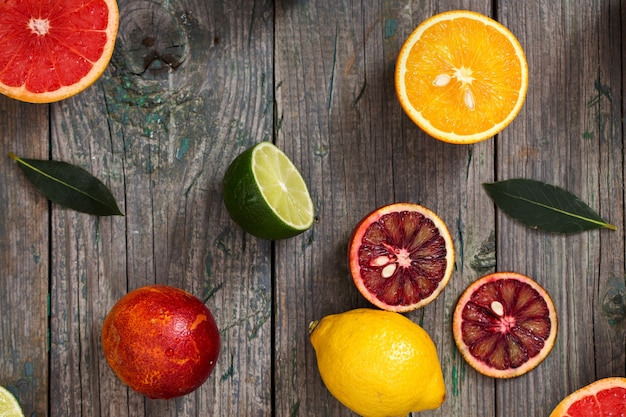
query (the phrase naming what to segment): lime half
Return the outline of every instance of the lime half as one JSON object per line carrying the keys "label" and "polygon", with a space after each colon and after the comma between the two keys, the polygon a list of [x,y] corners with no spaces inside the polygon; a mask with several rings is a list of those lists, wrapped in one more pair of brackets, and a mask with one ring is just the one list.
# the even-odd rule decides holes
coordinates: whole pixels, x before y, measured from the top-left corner
{"label": "lime half", "polygon": [[226,171],[223,181],[223,197],[225,205],[232,219],[247,232],[257,237],[269,240],[285,239],[301,233],[311,228],[314,220],[313,204],[305,182],[297,169],[287,156],[277,147],[269,142],[262,142],[249,148],[235,158]]}
{"label": "lime half", "polygon": [[12,394],[8,390],[1,386],[0,387],[0,417],[24,417],[22,410],[18,402]]}

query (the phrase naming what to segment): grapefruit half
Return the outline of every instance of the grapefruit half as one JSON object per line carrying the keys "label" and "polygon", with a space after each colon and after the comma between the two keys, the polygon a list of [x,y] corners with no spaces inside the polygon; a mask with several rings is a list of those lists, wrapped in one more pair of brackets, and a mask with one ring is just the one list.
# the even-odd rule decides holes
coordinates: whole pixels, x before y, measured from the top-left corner
{"label": "grapefruit half", "polygon": [[626,416],[626,378],[620,377],[609,377],[594,382],[572,393],[562,400],[552,412],[549,417],[579,417],[602,416]]}
{"label": "grapefruit half", "polygon": [[58,101],[79,93],[95,82],[107,67],[113,52],[119,21],[119,11],[115,0],[74,0],[52,1],[30,0],[7,0],[0,3],[0,93],[22,101],[37,103],[46,103]]}

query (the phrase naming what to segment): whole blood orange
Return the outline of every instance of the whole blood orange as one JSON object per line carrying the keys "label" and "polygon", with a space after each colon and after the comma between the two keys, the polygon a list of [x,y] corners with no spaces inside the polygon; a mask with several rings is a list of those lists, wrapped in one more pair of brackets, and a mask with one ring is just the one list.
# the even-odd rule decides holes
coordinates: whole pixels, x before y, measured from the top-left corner
{"label": "whole blood orange", "polygon": [[52,1],[30,0],[5,0],[0,3],[0,93],[27,102],[44,103],[56,101],[75,95],[89,86],[98,79],[107,66],[112,55],[118,27],[119,15],[116,0],[74,0]]}
{"label": "whole blood orange", "polygon": [[110,366],[120,379],[134,390],[151,398],[167,399],[185,395],[195,390],[206,381],[215,366],[219,354],[220,344],[219,332],[212,314],[202,302],[192,295],[178,288],[162,285],[152,285],[133,290],[120,299],[109,312],[104,321],[102,331],[102,344],[105,356]]}
{"label": "whole blood orange", "polygon": [[620,377],[610,377],[598,380],[572,393],[562,400],[552,412],[549,417],[579,417],[602,416],[626,416],[626,378]]}
{"label": "whole blood orange", "polygon": [[395,203],[380,208],[365,216],[356,227],[351,236],[348,251],[350,269],[354,283],[365,298],[378,307],[389,311],[406,312],[422,307],[434,300],[448,283],[454,267],[454,250],[452,238],[444,222],[432,211],[420,205],[411,203]]}
{"label": "whole blood orange", "polygon": [[470,365],[482,374],[497,378],[509,378],[521,375],[536,367],[548,355],[554,344],[557,332],[557,316],[552,300],[546,291],[537,283],[529,277],[513,272],[500,272],[487,275],[475,281],[462,294],[455,308],[453,316],[453,335],[457,346],[462,355]]}

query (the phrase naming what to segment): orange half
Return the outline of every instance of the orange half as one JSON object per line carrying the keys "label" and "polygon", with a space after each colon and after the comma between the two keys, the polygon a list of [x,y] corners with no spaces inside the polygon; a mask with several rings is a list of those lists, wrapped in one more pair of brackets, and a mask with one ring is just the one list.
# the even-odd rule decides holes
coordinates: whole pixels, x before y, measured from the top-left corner
{"label": "orange half", "polygon": [[0,3],[0,93],[19,100],[36,103],[47,103],[61,100],[77,94],[95,82],[105,70],[111,58],[116,38],[119,21],[119,11],[115,0],[74,0],[52,1],[30,0],[7,0]]}
{"label": "orange half", "polygon": [[459,144],[475,143],[494,136],[510,124],[523,106],[528,85],[528,67],[523,49],[514,35],[503,25],[484,15],[472,11],[460,10],[438,14],[421,23],[404,43],[396,62],[395,85],[399,102],[409,118],[428,134],[442,141]]}

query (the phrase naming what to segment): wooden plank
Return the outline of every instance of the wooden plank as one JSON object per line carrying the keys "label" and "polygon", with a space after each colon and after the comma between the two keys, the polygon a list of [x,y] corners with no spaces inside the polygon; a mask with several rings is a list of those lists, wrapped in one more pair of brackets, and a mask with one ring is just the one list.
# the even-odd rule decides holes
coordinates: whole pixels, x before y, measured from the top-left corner
{"label": "wooden plank", "polygon": [[47,200],[26,180],[19,167],[7,155],[10,151],[22,157],[41,159],[47,158],[49,139],[48,116],[48,106],[27,104],[0,95],[0,157],[4,159],[0,166],[0,286],[0,375],[0,384],[12,392],[23,407],[25,415],[45,415],[48,402],[48,310],[49,234],[49,216]]}
{"label": "wooden plank", "polygon": [[312,231],[295,239],[277,244],[276,273],[276,416],[353,415],[330,396],[322,384],[307,333],[308,323],[325,315],[369,305],[357,292],[347,270],[346,245],[352,229],[361,217],[379,206],[396,201],[415,201],[433,209],[450,225],[458,249],[457,270],[449,287],[433,304],[409,316],[427,329],[439,347],[449,398],[441,409],[423,415],[493,415],[494,383],[469,371],[454,346],[451,336],[450,312],[461,290],[481,273],[494,268],[495,262],[477,270],[471,266],[485,245],[493,241],[494,217],[492,204],[480,189],[480,183],[494,179],[493,141],[469,147],[446,145],[426,136],[403,115],[396,99],[393,82],[395,59],[404,40],[421,21],[437,12],[454,8],[470,8],[487,13],[491,12],[485,2],[336,2],[331,6],[324,2],[309,1],[304,3],[277,3],[276,16],[277,141],[297,163],[309,183],[319,219]]}
{"label": "wooden plank", "polygon": [[[625,298],[615,298],[615,294],[626,298],[625,280],[624,243],[624,158],[623,103],[623,80],[621,55],[615,52],[623,48],[622,37],[624,30],[622,24],[623,7],[621,1],[612,2],[598,2],[594,24],[599,36],[598,53],[599,68],[592,96],[587,102],[589,130],[596,140],[593,144],[597,149],[590,148],[590,154],[597,165],[597,191],[590,193],[593,203],[602,216],[617,227],[617,231],[612,233],[601,233],[598,237],[595,248],[599,253],[599,263],[595,265],[597,284],[593,291],[596,307],[594,313],[594,343],[596,352],[602,352],[602,356],[595,361],[595,379],[611,376],[623,376],[626,359],[624,345],[624,311],[618,307],[624,306]],[[616,304],[620,313],[614,313]]]}
{"label": "wooden plank", "polygon": [[[103,78],[89,90],[53,108],[53,156],[85,167],[110,186],[126,217],[94,218],[55,208],[53,214],[52,326],[56,348],[51,352],[52,386],[52,415],[93,416],[146,416],[175,414],[181,416],[230,415],[264,416],[271,414],[271,307],[270,244],[245,235],[229,218],[221,201],[221,178],[230,160],[247,146],[272,137],[272,4],[243,0],[226,4],[192,0],[176,2],[120,1],[120,31],[112,63]],[[198,391],[181,399],[166,401],[150,400],[127,389],[107,366],[100,347],[100,329],[105,314],[126,291],[151,283],[164,283],[183,288],[205,301],[215,317],[222,336],[222,353],[212,376]]]}
{"label": "wooden plank", "polygon": [[[498,17],[517,34],[526,49],[530,68],[530,83],[527,101],[516,125],[504,133],[498,149],[498,178],[528,177],[558,185],[574,193],[623,230],[623,148],[618,105],[610,102],[614,91],[618,104],[621,78],[619,63],[607,58],[617,36],[615,26],[605,24],[613,12],[619,14],[619,2],[593,2],[529,2],[499,1]],[[564,396],[575,389],[607,374],[623,373],[624,365],[622,336],[608,340],[610,330],[599,312],[599,292],[612,274],[623,275],[623,232],[596,231],[570,236],[551,235],[528,229],[499,214],[498,219],[498,269],[515,270],[533,277],[552,294],[560,320],[559,333],[554,350],[538,368],[520,378],[498,384],[497,408],[509,416],[547,415]]]}
{"label": "wooden plank", "polygon": [[[113,303],[126,292],[127,268],[125,260],[125,219],[119,216],[100,218],[79,213],[53,205],[52,212],[51,284],[51,347],[50,358],[51,384],[50,415],[116,415],[125,416],[128,412],[125,388],[100,376],[109,372],[100,347],[100,332],[102,320]],[[122,160],[119,150],[115,154],[115,139],[111,134],[106,112],[106,105],[99,83],[74,98],[55,104],[52,108],[53,144],[52,149],[53,159],[65,161],[79,165],[103,181],[115,196],[123,212],[125,210],[123,177],[119,169]],[[124,401],[118,400],[124,395]]]}
{"label": "wooden plank", "polygon": [[[0,166],[0,297],[0,383],[15,392],[27,415],[74,416],[291,416],[353,416],[328,393],[321,381],[307,331],[309,322],[331,313],[369,305],[350,282],[345,251],[350,232],[361,216],[383,204],[405,200],[419,202],[440,214],[452,231],[457,249],[456,270],[448,287],[434,303],[408,316],[431,333],[440,355],[449,397],[441,408],[421,416],[512,416],[545,415],[569,392],[596,379],[625,372],[624,322],[611,322],[602,306],[607,288],[622,288],[624,277],[624,169],[622,71],[623,8],[620,1],[416,1],[330,2],[178,0],[120,0],[122,20],[113,63],[99,82],[76,97],[51,106],[31,105],[0,97],[0,153],[65,160],[84,167],[107,183],[127,216],[97,219],[52,205],[34,190],[10,159]],[[395,59],[404,39],[425,17],[457,7],[493,15],[516,34],[527,53],[531,74],[527,103],[517,119],[495,139],[471,146],[446,145],[428,137],[402,114],[392,85]],[[214,313],[223,339],[221,356],[213,375],[195,394],[173,401],[154,401],[128,390],[112,373],[102,355],[99,332],[104,315],[127,290],[155,282],[179,286],[202,298]],[[479,375],[462,360],[451,337],[451,314],[459,294],[472,280],[496,268],[530,274],[552,294],[561,322],[555,350],[536,370],[514,380],[498,381]],[[221,202],[220,180],[230,160],[250,144],[273,139],[294,160],[310,186],[318,217],[314,229],[297,237],[272,244],[247,235],[231,222]],[[581,197],[619,229],[559,237],[528,229],[497,212],[481,188],[481,182],[524,176],[560,185]]]}

